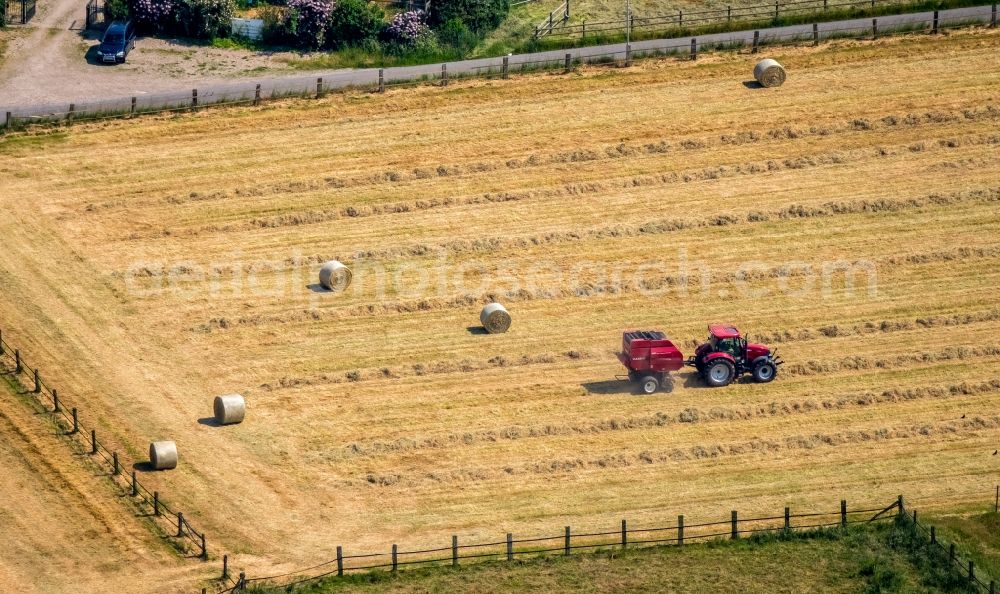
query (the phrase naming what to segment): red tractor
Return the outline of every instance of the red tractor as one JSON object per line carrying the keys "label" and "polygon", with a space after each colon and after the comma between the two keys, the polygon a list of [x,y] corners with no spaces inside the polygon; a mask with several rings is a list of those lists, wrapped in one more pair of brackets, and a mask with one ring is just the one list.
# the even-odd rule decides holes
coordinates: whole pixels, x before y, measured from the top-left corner
{"label": "red tractor", "polygon": [[639,385],[641,391],[646,394],[654,393],[669,380],[669,372],[679,370],[685,365],[694,366],[707,384],[713,387],[724,387],[745,373],[751,373],[755,381],[763,383],[772,381],[776,377],[778,367],[782,362],[771,349],[763,345],[748,342],[735,327],[723,325],[709,325],[709,340],[697,348],[695,356],[685,361],[680,351],[664,333],[659,331],[626,331],[623,335],[622,350],[617,356],[628,370],[628,379]]}
{"label": "red tractor", "polygon": [[724,387],[745,373],[750,373],[755,381],[759,383],[771,382],[776,376],[778,368],[783,362],[774,351],[763,345],[748,342],[735,327],[726,325],[710,325],[708,341],[697,347],[694,356],[684,363],[695,367],[707,384],[713,387]]}

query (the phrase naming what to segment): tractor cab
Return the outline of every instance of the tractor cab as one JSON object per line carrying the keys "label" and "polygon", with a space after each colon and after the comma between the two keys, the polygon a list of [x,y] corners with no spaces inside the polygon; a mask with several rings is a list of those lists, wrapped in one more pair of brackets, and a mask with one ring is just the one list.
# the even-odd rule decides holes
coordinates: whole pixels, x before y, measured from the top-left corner
{"label": "tractor cab", "polygon": [[685,363],[695,367],[709,386],[718,387],[727,385],[745,373],[751,373],[755,381],[762,383],[772,381],[777,373],[777,368],[782,362],[771,349],[764,345],[748,342],[741,334],[737,328],[731,325],[713,324],[708,327],[709,333],[708,340],[697,348],[693,357]]}

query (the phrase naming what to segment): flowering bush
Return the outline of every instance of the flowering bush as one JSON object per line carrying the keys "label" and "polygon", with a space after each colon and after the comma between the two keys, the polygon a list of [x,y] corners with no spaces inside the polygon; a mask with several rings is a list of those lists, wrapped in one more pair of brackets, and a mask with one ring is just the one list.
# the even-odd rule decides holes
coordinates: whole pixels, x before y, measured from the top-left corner
{"label": "flowering bush", "polygon": [[402,45],[415,45],[431,36],[432,32],[426,22],[427,14],[421,10],[416,10],[397,14],[386,25],[384,32],[386,39]]}
{"label": "flowering bush", "polygon": [[340,47],[357,44],[377,37],[383,26],[385,14],[381,7],[374,3],[366,0],[339,0],[332,13],[326,39],[328,45]]}
{"label": "flowering bush", "polygon": [[290,18],[291,22],[290,29],[295,31],[296,39],[302,46],[315,49],[324,45],[327,30],[330,24],[332,14],[335,7],[333,3],[327,0],[288,0],[288,6],[291,13]]}
{"label": "flowering bush", "polygon": [[132,0],[130,10],[132,17],[138,26],[156,31],[162,31],[169,28],[173,25],[176,6],[173,0]]}
{"label": "flowering bush", "polygon": [[180,32],[184,35],[195,38],[209,39],[219,37],[228,37],[231,31],[231,20],[234,14],[234,0],[180,0],[177,5],[176,10],[177,25]]}

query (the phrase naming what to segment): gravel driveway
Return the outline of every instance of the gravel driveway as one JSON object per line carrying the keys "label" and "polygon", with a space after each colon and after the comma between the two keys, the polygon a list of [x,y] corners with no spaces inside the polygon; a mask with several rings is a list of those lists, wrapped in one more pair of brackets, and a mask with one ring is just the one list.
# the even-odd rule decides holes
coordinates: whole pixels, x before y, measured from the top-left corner
{"label": "gravel driveway", "polygon": [[103,65],[95,59],[98,32],[84,30],[86,0],[40,0],[38,13],[29,25],[0,32],[10,40],[0,66],[0,105],[24,105],[93,100],[111,96],[142,95],[193,86],[230,82],[236,77],[248,77],[264,73],[292,73],[285,59],[297,55],[290,53],[265,53],[198,46],[175,40],[140,38],[125,65]]}

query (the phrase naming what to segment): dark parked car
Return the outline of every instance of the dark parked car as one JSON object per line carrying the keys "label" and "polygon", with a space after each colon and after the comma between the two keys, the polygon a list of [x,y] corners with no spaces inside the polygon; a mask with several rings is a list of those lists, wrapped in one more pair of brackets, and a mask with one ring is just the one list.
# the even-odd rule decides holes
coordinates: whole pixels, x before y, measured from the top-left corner
{"label": "dark parked car", "polygon": [[105,63],[124,63],[129,52],[135,47],[135,30],[131,21],[113,21],[107,28],[97,51],[97,58]]}

